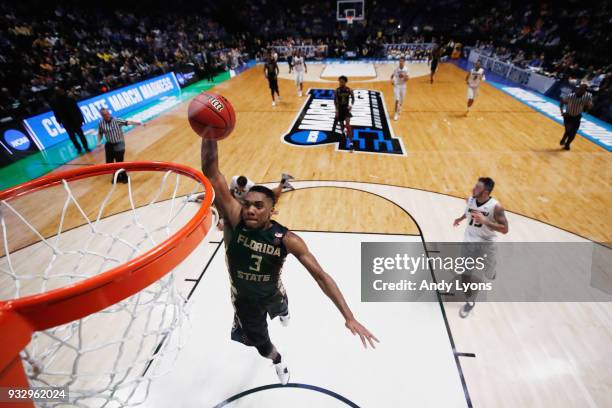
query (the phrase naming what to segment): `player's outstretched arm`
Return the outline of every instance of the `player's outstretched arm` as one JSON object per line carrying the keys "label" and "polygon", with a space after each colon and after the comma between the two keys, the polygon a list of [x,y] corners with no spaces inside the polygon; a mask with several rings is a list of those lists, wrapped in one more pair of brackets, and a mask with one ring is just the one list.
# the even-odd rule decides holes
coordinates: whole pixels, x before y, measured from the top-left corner
{"label": "player's outstretched arm", "polygon": [[367,342],[373,348],[375,348],[374,341],[380,342],[371,332],[355,319],[340,290],[332,277],[323,270],[314,256],[300,237],[290,231],[284,238],[283,242],[289,253],[293,254],[308,271],[318,284],[322,290],[334,303],[345,319],[345,326],[355,335],[359,335],[364,347],[367,348]]}
{"label": "player's outstretched arm", "polygon": [[229,221],[232,227],[236,226],[240,220],[240,205],[232,196],[229,190],[226,179],[220,171],[218,165],[218,155],[217,142],[215,141],[202,138],[201,154],[202,168],[204,175],[210,180],[215,192],[215,204],[225,219]]}
{"label": "player's outstretched arm", "polygon": [[453,226],[457,227],[461,222],[467,218],[465,213],[460,217],[455,219],[453,223]]}

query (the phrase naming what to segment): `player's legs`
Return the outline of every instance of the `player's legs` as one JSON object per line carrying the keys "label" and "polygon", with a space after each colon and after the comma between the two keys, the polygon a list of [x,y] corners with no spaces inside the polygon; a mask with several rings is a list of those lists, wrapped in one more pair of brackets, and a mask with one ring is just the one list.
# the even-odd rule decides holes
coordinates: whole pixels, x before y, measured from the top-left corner
{"label": "player's legs", "polygon": [[[464,295],[466,301],[459,311],[460,318],[466,318],[475,307],[475,301],[477,293],[478,292],[474,293],[474,292],[468,289]],[[473,279],[472,278],[471,274],[462,274],[460,281],[462,285],[468,285],[472,283],[478,284],[480,281]]]}
{"label": "player's legs", "polygon": [[344,126],[344,116],[342,111],[337,109],[332,128],[332,131],[338,128],[340,132],[343,136],[345,131]]}
{"label": "player's legs", "polygon": [[77,126],[74,130],[79,137],[79,138],[84,149],[88,152],[92,150],[89,148],[87,140],[81,127],[79,126]]}
{"label": "player's legs", "polygon": [[286,384],[289,380],[289,373],[288,369],[276,347],[272,343],[268,333],[267,316],[269,313],[271,318],[275,317],[278,313],[288,314],[288,303],[285,295],[279,294],[278,300],[267,305],[267,306],[255,301],[242,301],[235,298],[233,302],[235,311],[234,320],[231,336],[232,340],[243,343],[248,346],[252,346],[256,348],[260,355],[271,360],[274,363],[277,374],[281,383]]}
{"label": "player's legs", "polygon": [[261,356],[272,360],[274,364],[278,364],[281,360],[281,356],[276,347],[272,344],[270,340],[269,340],[264,343],[260,345],[255,346]]}
{"label": "player's legs", "polygon": [[298,90],[298,96],[301,97],[303,92],[303,78],[304,74],[302,71],[298,71],[297,73],[296,71],[296,83]]}
{"label": "player's legs", "polygon": [[270,91],[272,100],[272,106],[276,106],[275,95],[273,81],[271,78],[268,78],[269,86]]}
{"label": "player's legs", "polygon": [[107,142],[104,146],[105,150],[105,159],[106,163],[113,163],[114,161],[114,151],[112,146],[113,145]]}
{"label": "player's legs", "polygon": [[477,89],[472,87],[468,86],[467,93],[467,109],[466,114],[472,106],[477,95]]}
{"label": "player's legs", "polygon": [[273,191],[275,198],[275,200],[277,203],[282,193],[283,186],[280,182],[277,186],[271,189]]}
{"label": "player's legs", "polygon": [[460,317],[466,318],[475,307],[477,297],[482,301],[486,299],[486,291],[479,295],[480,291],[477,287],[488,281],[495,280],[496,276],[497,243],[493,242],[487,242],[481,241],[479,242],[464,243],[461,248],[462,256],[467,259],[480,259],[484,266],[480,267],[475,266],[470,269],[466,268],[465,272],[461,275],[459,279],[462,285],[468,285],[468,289],[463,292],[465,303],[459,311]]}
{"label": "player's legs", "polygon": [[353,152],[354,148],[353,141],[352,132],[352,128],[350,124],[350,115],[344,119],[344,126],[346,130],[346,136],[347,138],[350,151]]}
{"label": "player's legs", "polygon": [[570,121],[569,120],[570,124],[568,131],[568,136],[565,145],[565,150],[570,150],[570,145],[574,139],[575,138],[580,126],[581,116],[580,114],[579,116],[573,117],[569,117]]}
{"label": "player's legs", "polygon": [[560,145],[564,145],[566,142],[570,133],[570,121],[567,114],[564,114],[563,117],[564,126],[565,130],[561,140],[560,141]]}
{"label": "player's legs", "polygon": [[[69,126],[64,125],[65,129],[68,134],[71,141],[76,149],[80,153],[85,149],[86,151],[90,151],[87,141],[81,127],[79,126],[75,127]],[[80,140],[80,145],[77,139],[77,134]]]}
{"label": "player's legs", "polygon": [[340,133],[346,137],[346,147],[350,149],[351,153],[353,151],[352,134],[352,130],[350,124],[350,117],[352,116],[348,110],[349,109],[342,109],[342,108],[337,111],[336,115],[332,129],[335,129],[337,124],[340,126]]}
{"label": "player's legs", "polygon": [[267,316],[267,309],[257,302],[249,302],[236,299],[233,301],[235,312],[234,317],[234,321],[231,333],[231,339],[249,346],[255,347],[263,357],[271,359],[275,364],[279,364],[282,359],[281,355],[272,343],[268,333]]}
{"label": "player's legs", "polygon": [[279,182],[277,186],[271,189],[273,192],[275,196],[275,200],[278,202],[283,191],[290,191],[294,190],[294,188],[289,182],[290,179],[294,179],[292,178],[294,177],[286,173],[283,173]]}
{"label": "player's legs", "polygon": [[431,66],[430,79],[430,83],[433,84],[434,78],[434,76],[437,70],[437,65],[438,65],[437,61],[432,61]]}
{"label": "player's legs", "polygon": [[[105,157],[106,163],[120,162],[124,162],[124,156],[125,152],[124,145],[121,143],[114,144],[107,142],[105,145]],[[117,182],[128,183],[127,175],[125,172],[121,172],[117,177]],[[114,176],[113,174],[111,181],[114,182]]]}
{"label": "player's legs", "polygon": [[[118,162],[122,162],[124,161],[125,149],[123,143],[120,144],[121,149],[115,151],[115,161]],[[128,183],[128,177],[126,172],[124,171],[119,174],[117,180],[122,183]]]}
{"label": "player's legs", "polygon": [[398,120],[398,117],[401,103],[400,102],[400,91],[398,86],[394,86],[394,98],[395,102],[394,111],[394,120]]}
{"label": "player's legs", "polygon": [[76,137],[76,131],[67,127],[65,127],[67,133],[72,143],[79,154],[83,152],[83,150]]}
{"label": "player's legs", "polygon": [[272,100],[272,106],[276,106],[276,101],[275,94],[279,95],[278,88],[278,82],[276,78],[273,78],[269,77],[268,79]]}
{"label": "player's legs", "polygon": [[398,120],[400,114],[404,99],[406,90],[406,88],[401,86],[396,86],[394,87],[395,109],[394,116],[394,120]]}

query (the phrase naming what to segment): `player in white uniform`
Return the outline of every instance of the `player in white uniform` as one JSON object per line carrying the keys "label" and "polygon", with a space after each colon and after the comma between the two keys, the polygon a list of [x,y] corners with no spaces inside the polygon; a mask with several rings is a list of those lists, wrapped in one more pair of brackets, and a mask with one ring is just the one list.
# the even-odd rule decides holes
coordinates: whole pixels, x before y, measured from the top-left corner
{"label": "player in white uniform", "polygon": [[467,108],[466,115],[467,115],[474,101],[478,94],[479,88],[482,81],[485,81],[484,69],[481,66],[480,61],[477,61],[472,69],[468,73],[466,77],[466,82],[468,86],[467,93]]}
{"label": "player in white uniform", "polygon": [[408,73],[408,69],[405,65],[405,57],[402,56],[399,61],[399,66],[395,68],[391,76],[391,80],[394,89],[395,107],[394,120],[398,120],[402,105],[405,98],[406,92],[406,84],[409,78]]}
{"label": "player in white uniform", "polygon": [[303,90],[303,86],[304,74],[307,73],[307,69],[305,61],[305,57],[303,55],[301,51],[298,51],[296,56],[294,56],[292,63],[295,73],[296,77],[296,83],[298,91],[298,97],[302,97]]}
{"label": "player in white uniform", "polygon": [[[230,191],[235,199],[242,203],[244,197],[255,184],[256,184],[245,176],[233,176],[229,187]],[[274,193],[277,201],[283,191],[290,191],[295,189],[288,181],[294,177],[283,172],[280,183],[274,188],[272,190]]]}
{"label": "player in white uniform", "polygon": [[[464,245],[465,254],[472,257],[485,256],[485,265],[484,276],[491,280],[495,279],[495,270],[496,262],[495,258],[496,248],[494,243],[498,232],[504,234],[508,233],[509,228],[503,207],[491,194],[495,184],[490,177],[481,177],[473,188],[472,195],[467,201],[466,210],[462,216],[454,220],[453,226],[458,226],[464,219],[468,220],[464,235],[464,243],[481,243],[476,245]],[[468,300],[460,311],[460,316],[465,318],[474,307],[477,290],[466,294]],[[465,273],[461,276],[463,283],[481,282],[481,277],[471,273]]]}
{"label": "player in white uniform", "polygon": [[256,184],[245,176],[233,176],[231,180],[230,186],[229,188],[234,198],[241,202],[243,201],[243,197],[248,193],[248,191]]}

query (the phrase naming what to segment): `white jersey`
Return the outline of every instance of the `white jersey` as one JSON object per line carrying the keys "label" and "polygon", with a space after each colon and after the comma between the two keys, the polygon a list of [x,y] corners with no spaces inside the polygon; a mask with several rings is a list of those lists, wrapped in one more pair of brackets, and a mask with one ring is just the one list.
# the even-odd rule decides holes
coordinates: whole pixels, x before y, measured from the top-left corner
{"label": "white jersey", "polygon": [[293,58],[293,69],[297,72],[303,72],[305,69],[305,62],[303,57],[301,57],[297,56]]}
{"label": "white jersey", "polygon": [[481,81],[485,80],[484,70],[483,68],[477,69],[474,68],[470,70],[470,71],[468,79],[468,86],[472,88],[476,88],[480,86]]}
{"label": "white jersey", "polygon": [[481,212],[489,221],[495,221],[494,215],[494,211],[498,201],[491,197],[486,202],[479,206],[478,205],[476,200],[474,197],[470,197],[467,201],[466,212],[467,221],[468,223],[464,235],[464,242],[471,242],[494,241],[496,240],[496,232],[485,225],[478,224],[473,220],[471,212],[475,210]]}
{"label": "white jersey", "polygon": [[[408,79],[408,68],[409,67],[405,66],[401,69],[398,65],[393,72],[393,85],[396,86],[405,86]],[[403,78],[402,76],[401,74],[403,74]]]}
{"label": "white jersey", "polygon": [[238,176],[233,176],[230,185],[230,191],[237,200],[242,202],[243,198],[255,184],[254,182],[247,178],[247,183],[243,190],[238,186],[237,182]]}

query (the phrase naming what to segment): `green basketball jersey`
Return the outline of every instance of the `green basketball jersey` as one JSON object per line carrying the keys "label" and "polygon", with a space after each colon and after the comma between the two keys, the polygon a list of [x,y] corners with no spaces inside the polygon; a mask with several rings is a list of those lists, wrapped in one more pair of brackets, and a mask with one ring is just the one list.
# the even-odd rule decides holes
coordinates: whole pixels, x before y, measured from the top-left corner
{"label": "green basketball jersey", "polygon": [[235,297],[254,299],[263,299],[268,298],[284,290],[280,279],[281,275],[281,270],[287,255],[287,250],[282,242],[284,236],[288,232],[287,228],[274,221],[271,227],[265,230],[249,230],[241,220],[238,225],[227,235],[226,258],[232,285],[232,291]]}

